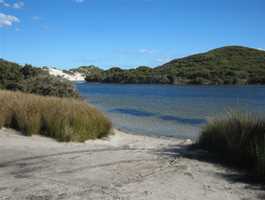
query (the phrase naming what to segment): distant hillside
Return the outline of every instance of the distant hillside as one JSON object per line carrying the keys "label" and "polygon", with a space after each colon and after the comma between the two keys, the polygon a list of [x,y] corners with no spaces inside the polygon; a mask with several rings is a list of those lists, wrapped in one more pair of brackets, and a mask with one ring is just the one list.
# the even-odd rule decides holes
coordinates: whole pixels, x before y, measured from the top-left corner
{"label": "distant hillside", "polygon": [[161,72],[161,73],[170,75],[173,79],[173,83],[183,83],[206,84],[253,84],[257,83],[264,84],[265,82],[265,51],[245,47],[235,46],[226,47],[215,49],[208,52],[187,57],[173,60],[155,69]]}
{"label": "distant hillside", "polygon": [[88,82],[126,83],[149,83],[172,84],[203,84],[208,85],[231,84],[265,84],[265,51],[239,46],[229,46],[221,48],[215,49],[208,52],[194,55],[179,59],[173,60],[161,66],[155,68],[139,67],[135,69],[123,70],[119,68],[114,68],[104,71],[88,74],[86,78]]}
{"label": "distant hillside", "polygon": [[123,83],[128,84],[132,83],[141,84],[147,83],[146,84],[152,83],[157,84],[167,84],[171,83],[171,81],[166,74],[164,74],[146,66],[141,66],[134,69],[132,69],[124,70],[118,67],[114,67],[96,74],[90,74],[86,76],[86,81],[89,82],[93,82],[114,83]]}

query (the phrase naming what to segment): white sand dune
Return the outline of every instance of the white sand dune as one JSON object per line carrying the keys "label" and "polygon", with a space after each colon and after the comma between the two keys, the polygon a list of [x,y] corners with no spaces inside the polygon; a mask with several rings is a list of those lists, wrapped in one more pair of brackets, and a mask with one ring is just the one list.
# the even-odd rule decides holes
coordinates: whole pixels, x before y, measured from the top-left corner
{"label": "white sand dune", "polygon": [[41,199],[50,200],[57,199],[80,200],[99,200],[103,199],[110,200],[187,200],[245,200],[264,199],[264,192],[257,186],[234,179],[242,176],[238,173],[210,162],[199,161],[200,156],[205,154],[205,152],[187,150],[187,146],[191,141],[145,137],[127,134],[117,131],[115,135],[103,140],[88,141],[82,144],[72,143],[59,143],[51,139],[38,136],[25,137],[14,131],[3,128],[0,132],[0,199],[18,200],[35,199]]}
{"label": "white sand dune", "polygon": [[48,70],[49,74],[55,76],[64,78],[70,81],[84,81],[85,77],[83,74],[76,72],[75,72],[72,74],[70,74],[66,73],[61,70],[53,68],[48,68]]}

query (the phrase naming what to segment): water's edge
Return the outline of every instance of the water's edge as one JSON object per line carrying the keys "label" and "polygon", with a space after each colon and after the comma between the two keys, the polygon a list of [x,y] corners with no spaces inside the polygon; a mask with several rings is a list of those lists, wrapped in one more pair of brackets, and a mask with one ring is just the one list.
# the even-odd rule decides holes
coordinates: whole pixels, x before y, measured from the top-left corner
{"label": "water's edge", "polygon": [[176,137],[180,139],[195,139],[197,138],[202,126],[206,124],[208,120],[224,113],[226,109],[231,108],[236,110],[249,111],[259,113],[265,109],[265,86],[184,86],[162,85],[133,85],[111,84],[94,84],[82,82],[75,84],[82,97],[102,111],[112,120],[114,127],[123,131],[138,134],[142,134],[150,136],[157,136]]}

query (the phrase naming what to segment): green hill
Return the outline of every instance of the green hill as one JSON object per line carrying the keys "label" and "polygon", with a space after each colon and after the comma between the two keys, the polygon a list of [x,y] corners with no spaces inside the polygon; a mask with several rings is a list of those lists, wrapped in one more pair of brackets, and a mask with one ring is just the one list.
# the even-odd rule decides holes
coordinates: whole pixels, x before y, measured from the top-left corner
{"label": "green hill", "polygon": [[160,73],[167,74],[172,77],[172,82],[177,84],[178,83],[210,84],[265,84],[265,51],[245,47],[235,46],[227,46],[229,47],[218,48],[205,53],[199,54],[194,55],[179,59],[173,60],[155,69],[159,71]]}
{"label": "green hill", "polygon": [[118,68],[114,68],[94,74],[92,73],[87,75],[86,80],[90,82],[125,83],[149,83],[172,84],[203,84],[208,85],[231,84],[265,84],[265,51],[239,46],[228,46],[221,48],[215,49],[207,52],[173,60],[161,66],[155,68],[139,67],[135,69],[125,70]]}

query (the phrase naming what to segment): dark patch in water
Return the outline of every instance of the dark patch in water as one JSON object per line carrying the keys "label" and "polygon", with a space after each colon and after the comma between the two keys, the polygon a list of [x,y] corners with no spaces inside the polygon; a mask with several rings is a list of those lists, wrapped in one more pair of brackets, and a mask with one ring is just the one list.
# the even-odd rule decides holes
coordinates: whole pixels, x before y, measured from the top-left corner
{"label": "dark patch in water", "polygon": [[150,112],[137,110],[136,109],[126,108],[115,108],[117,109],[113,109],[109,110],[109,112],[118,113],[128,114],[130,115],[142,117],[150,117],[155,115],[155,114]]}
{"label": "dark patch in water", "polygon": [[207,121],[204,119],[188,118],[183,118],[174,116],[166,115],[164,116],[160,116],[160,119],[167,121],[175,121],[179,123],[186,124],[197,125],[201,124],[205,124]]}

